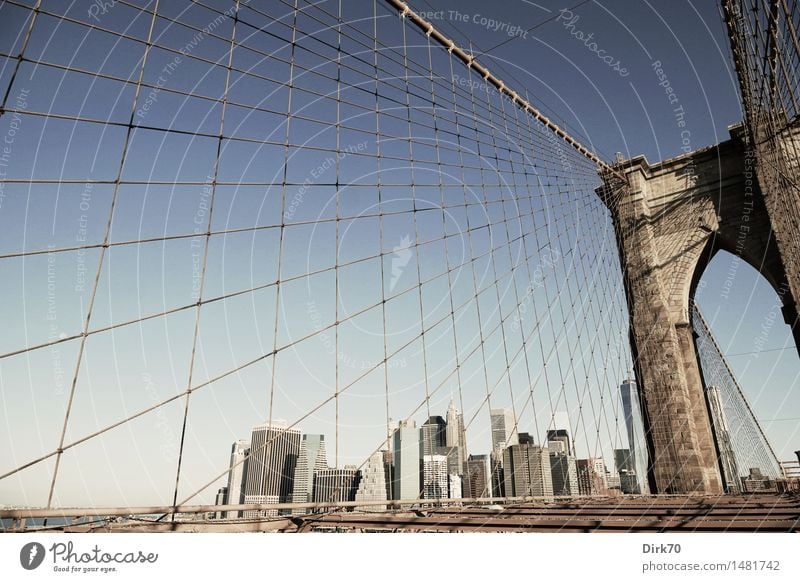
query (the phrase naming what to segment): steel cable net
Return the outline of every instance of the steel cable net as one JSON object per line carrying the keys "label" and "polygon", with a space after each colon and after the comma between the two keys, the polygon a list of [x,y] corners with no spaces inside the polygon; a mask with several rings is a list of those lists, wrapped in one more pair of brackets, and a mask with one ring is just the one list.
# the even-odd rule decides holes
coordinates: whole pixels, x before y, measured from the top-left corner
{"label": "steel cable net", "polygon": [[[776,479],[782,476],[779,463],[724,355],[721,351],[697,304],[693,304],[691,310],[692,324],[696,337],[696,344],[706,389],[706,398],[726,490],[733,493],[743,492],[743,480],[761,476],[771,479]],[[756,485],[751,485],[750,493],[755,490]]]}
{"label": "steel cable net", "polygon": [[[723,0],[722,5],[739,80],[747,132],[756,155],[756,168],[759,184],[769,213],[776,228],[774,234],[790,279],[797,281],[797,270],[800,259],[800,175],[797,161],[800,157],[800,37],[800,9],[796,0]],[[796,295],[800,290],[792,289]]]}
{"label": "steel cable net", "polygon": [[[0,360],[5,445],[0,460],[0,502],[10,505],[91,507],[117,505],[213,503],[218,489],[228,484],[231,444],[263,423],[325,437],[328,466],[362,468],[373,453],[389,449],[397,421],[423,421],[445,413],[451,401],[463,420],[466,454],[488,454],[493,447],[489,410],[507,408],[516,428],[543,445],[547,429],[567,428],[577,457],[604,457],[610,470],[614,451],[627,442],[618,386],[631,368],[625,300],[612,222],[594,190],[600,185],[596,164],[385,2],[208,2],[117,1],[102,9],[92,2],[4,2],[0,8],[0,94],[4,94],[0,132],[11,140],[3,155],[0,207],[0,268],[3,290]],[[264,453],[286,437],[255,440],[237,462],[264,463]]]}

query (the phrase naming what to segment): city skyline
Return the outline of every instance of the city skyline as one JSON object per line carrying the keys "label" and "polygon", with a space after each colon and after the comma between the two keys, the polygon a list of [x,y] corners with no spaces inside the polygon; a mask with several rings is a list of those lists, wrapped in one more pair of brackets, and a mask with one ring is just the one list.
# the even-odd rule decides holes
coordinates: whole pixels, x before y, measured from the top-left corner
{"label": "city skyline", "polygon": [[[547,469],[555,492],[671,490],[673,484],[647,470],[655,446],[691,456],[681,487],[702,475],[713,490],[715,446],[726,488],[762,490],[796,448],[799,364],[788,324],[793,304],[771,263],[759,271],[750,251],[710,242],[697,257],[658,257],[660,269],[687,259],[689,280],[670,314],[670,347],[690,338],[680,300],[698,301],[716,337],[714,356],[727,381],[693,375],[695,406],[663,405],[664,415],[691,413],[691,430],[677,430],[654,411],[671,385],[655,350],[644,349],[633,267],[625,224],[608,192],[610,167],[624,173],[646,158],[653,167],[680,153],[698,160],[716,143],[736,168],[739,140],[749,129],[726,28],[709,6],[691,6],[692,19],[670,4],[657,24],[644,6],[581,6],[579,23],[619,27],[608,16],[622,14],[636,26],[595,41],[625,59],[625,78],[576,40],[575,27],[555,11],[530,44],[499,38],[489,27],[451,20],[449,7],[476,14],[487,9],[478,3],[444,0],[433,36],[417,18],[400,18],[393,2],[235,7],[236,11],[193,3],[190,13],[120,4],[97,16],[77,7],[3,5],[0,75],[0,274],[4,283],[0,369],[6,447],[0,458],[0,503],[40,507],[246,502],[313,502],[317,472],[325,498],[342,488],[366,501],[380,496],[380,466],[388,497],[471,489],[532,491]],[[699,212],[702,244],[719,234],[730,212]],[[500,22],[530,21],[537,9],[520,5],[492,7]],[[492,51],[464,59],[465,39]],[[751,435],[760,445],[751,457],[736,455]],[[710,367],[694,361],[687,341],[690,368],[708,376]],[[662,431],[649,441],[645,426]],[[675,34],[657,34],[668,21]]]}

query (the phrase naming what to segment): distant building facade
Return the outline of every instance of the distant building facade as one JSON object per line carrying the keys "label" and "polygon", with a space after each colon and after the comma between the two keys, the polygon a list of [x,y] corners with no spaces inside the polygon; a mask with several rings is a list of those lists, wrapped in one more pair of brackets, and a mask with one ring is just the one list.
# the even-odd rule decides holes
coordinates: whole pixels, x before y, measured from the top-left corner
{"label": "distant building facade", "polygon": [[553,487],[549,451],[546,447],[526,443],[513,445],[506,449],[503,457],[504,485],[505,495],[509,497],[521,497],[525,496],[548,497],[553,496]]}
{"label": "distant building facade", "polygon": [[[253,428],[251,439],[251,449],[245,481],[245,503],[266,504],[286,503],[291,500],[295,468],[300,449],[301,435],[300,430],[287,428],[284,423],[274,422],[261,424]],[[245,512],[245,517],[266,517],[279,515],[277,511],[267,510],[259,512]]]}
{"label": "distant building facade", "polygon": [[647,478],[648,464],[648,455],[644,429],[644,425],[637,385],[635,379],[626,379],[620,386],[623,409],[632,467],[627,474],[629,479],[631,474],[636,475],[636,485],[630,484],[626,487],[638,493],[649,493],[649,487]]}
{"label": "distant building facade", "polygon": [[[318,434],[304,434],[301,441],[301,445],[295,470],[292,499],[292,503],[307,503],[313,501],[314,473],[328,468],[324,435]],[[298,508],[292,511],[296,515],[303,515],[308,511],[302,508]]]}
{"label": "distant building facade", "polygon": [[550,459],[551,473],[553,484],[553,494],[557,496],[575,496],[579,495],[579,486],[576,459],[571,455],[561,452],[550,452]]}
{"label": "distant building facade", "polygon": [[448,497],[449,481],[447,467],[447,457],[440,455],[423,455],[423,498],[427,500],[438,500]]}
{"label": "distant building facade", "polygon": [[413,499],[418,499],[420,495],[420,472],[421,467],[420,446],[420,433],[413,420],[400,422],[393,434],[393,484],[392,488],[393,498],[398,500]]}
{"label": "distant building facade", "polygon": [[578,483],[578,490],[580,495],[593,496],[606,494],[607,486],[605,476],[605,469],[601,459],[598,467],[597,459],[593,458],[586,459],[576,459],[576,468]]}
{"label": "distant building facade", "polygon": [[[359,502],[370,501],[384,501],[388,500],[386,487],[387,483],[384,466],[384,455],[382,450],[371,455],[367,462],[362,474],[358,489],[355,495],[355,501]],[[386,510],[386,505],[370,505],[356,507],[356,511],[362,511],[373,512]]]}
{"label": "distant building facade", "polygon": [[[232,444],[228,475],[227,494],[225,503],[231,505],[244,503],[245,495],[245,483],[249,461],[250,443],[245,440],[240,440]],[[230,511],[226,513],[226,517],[230,519],[241,517],[242,511]]]}
{"label": "distant building facade", "polygon": [[491,496],[491,472],[488,455],[483,454],[481,455],[469,455],[467,462],[467,472],[465,475],[465,493],[467,497],[474,498],[483,498]]}
{"label": "distant building facade", "polygon": [[346,466],[342,469],[324,469],[314,472],[314,502],[325,503],[331,503],[355,501],[355,497],[358,490],[361,477],[361,472],[354,466]]}
{"label": "distant building facade", "polygon": [[492,449],[501,460],[503,452],[507,447],[518,443],[518,433],[512,409],[502,408],[500,409],[490,409]]}
{"label": "distant building facade", "polygon": [[451,473],[465,474],[466,470],[467,453],[466,436],[463,415],[458,411],[452,398],[451,398],[446,415],[446,433],[445,446],[449,448],[456,447],[456,455],[455,464],[458,469],[457,471],[453,471],[452,461],[450,469]]}
{"label": "distant building facade", "polygon": [[440,449],[445,446],[446,438],[446,421],[440,416],[432,416],[420,427],[420,456],[439,454]]}

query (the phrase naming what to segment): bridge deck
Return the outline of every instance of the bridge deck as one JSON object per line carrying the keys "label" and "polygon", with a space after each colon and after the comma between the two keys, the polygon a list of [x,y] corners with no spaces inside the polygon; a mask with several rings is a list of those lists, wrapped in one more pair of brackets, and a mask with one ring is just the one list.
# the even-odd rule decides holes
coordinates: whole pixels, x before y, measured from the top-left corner
{"label": "bridge deck", "polygon": [[299,517],[223,520],[183,520],[154,522],[142,519],[67,526],[48,531],[79,532],[131,532],[140,531],[221,532],[283,532],[292,533],[322,531],[376,532],[424,531],[431,532],[719,532],[728,531],[751,532],[800,532],[800,494],[783,495],[765,494],[741,496],[584,498],[551,502],[528,502],[503,505],[430,508],[412,511],[318,513]]}

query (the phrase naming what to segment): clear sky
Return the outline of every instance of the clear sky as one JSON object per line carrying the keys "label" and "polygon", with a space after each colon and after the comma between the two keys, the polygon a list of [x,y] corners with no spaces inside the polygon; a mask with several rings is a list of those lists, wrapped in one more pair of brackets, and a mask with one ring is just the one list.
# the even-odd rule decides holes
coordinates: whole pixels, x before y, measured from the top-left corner
{"label": "clear sky", "polygon": [[[10,257],[43,249],[102,244],[115,200],[89,331],[169,311],[162,316],[87,337],[65,444],[186,390],[203,386],[191,395],[179,498],[189,495],[225,470],[231,444],[269,417],[298,423],[301,430],[327,434],[329,462],[360,464],[385,438],[387,422],[444,413],[452,396],[466,415],[470,453],[489,452],[488,408],[515,407],[520,429],[541,438],[554,419],[569,418],[580,456],[604,455],[625,444],[617,385],[631,369],[615,244],[604,209],[592,192],[598,183],[592,164],[536,128],[462,68],[452,66],[443,50],[429,52],[424,36],[402,25],[379,0],[378,40],[394,50],[378,57],[383,72],[376,116],[372,57],[372,2],[344,2],[349,35],[341,43],[349,69],[335,67],[337,37],[328,14],[338,3],[325,1],[297,20],[301,49],[291,52],[290,8],[279,2],[254,2],[240,12],[230,77],[225,69],[234,23],[225,0],[208,1],[214,11],[179,0],[161,1],[144,70],[141,63],[151,15],[120,3],[100,15],[90,1],[44,2],[13,81],[16,60],[0,56],[0,90],[13,110],[0,117],[0,136],[12,137],[3,181],[0,211],[1,355],[62,338],[63,343],[0,359],[4,422],[0,474],[57,448],[101,253],[99,248]],[[741,113],[723,27],[714,2],[586,2],[569,11],[563,5],[512,0],[496,3],[428,0],[413,6],[464,47],[471,38],[477,53],[504,42],[481,59],[490,68],[604,158],[644,154],[652,162],[724,140]],[[718,256],[706,270],[698,300],[782,460],[798,447],[798,353],[789,335],[774,315],[777,296],[753,268],[738,264],[730,286],[730,256]],[[64,453],[54,502],[69,505],[171,503],[185,402],[182,398]],[[0,481],[0,503],[46,503],[53,458]],[[4,3],[0,7],[0,54],[17,55],[31,12]],[[682,134],[653,65],[659,61],[685,112],[689,136]],[[411,96],[414,166],[408,163],[406,95],[402,46],[414,68]],[[436,73],[437,133],[423,125],[431,123],[429,57]],[[219,479],[194,501],[212,501]],[[100,25],[118,34],[89,29],[68,19]],[[196,31],[214,22],[212,34],[197,40]],[[195,309],[197,298],[225,298]],[[30,178],[74,183],[29,183]],[[101,72],[105,79],[74,70]]]}

